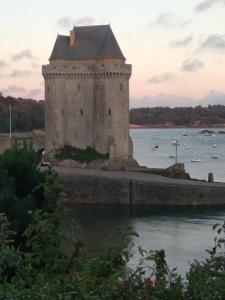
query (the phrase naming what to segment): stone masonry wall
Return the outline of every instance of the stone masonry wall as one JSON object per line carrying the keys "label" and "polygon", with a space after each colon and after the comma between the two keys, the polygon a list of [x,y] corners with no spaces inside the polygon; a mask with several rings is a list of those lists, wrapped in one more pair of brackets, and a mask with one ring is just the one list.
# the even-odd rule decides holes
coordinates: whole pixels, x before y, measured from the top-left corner
{"label": "stone masonry wall", "polygon": [[45,123],[46,139],[46,146],[47,150],[61,147],[66,144],[82,148],[90,146],[102,153],[111,153],[111,156],[125,158],[129,157],[129,134],[128,130],[129,120],[129,80],[131,73],[131,65],[123,64],[106,64],[102,63],[96,64],[83,64],[74,62],[70,64],[52,62],[48,65],[43,67],[42,73],[45,79],[46,113]]}
{"label": "stone masonry wall", "polygon": [[225,185],[219,185],[213,184],[209,185],[183,184],[171,184],[164,182],[159,182],[157,183],[144,181],[105,177],[101,176],[62,174],[66,196],[65,203],[82,203],[105,204],[138,205],[149,205],[172,206],[190,206],[213,205],[225,205]]}

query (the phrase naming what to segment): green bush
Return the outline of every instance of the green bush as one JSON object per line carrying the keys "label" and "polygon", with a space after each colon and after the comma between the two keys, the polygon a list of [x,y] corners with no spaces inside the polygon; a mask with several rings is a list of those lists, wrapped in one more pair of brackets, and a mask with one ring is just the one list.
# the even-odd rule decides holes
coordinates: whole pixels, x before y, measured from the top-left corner
{"label": "green bush", "polygon": [[20,244],[23,233],[31,219],[28,211],[33,211],[37,209],[43,209],[45,212],[55,208],[55,204],[59,197],[62,187],[59,179],[56,174],[47,172],[41,172],[38,168],[38,160],[35,153],[26,149],[22,149],[20,150],[15,148],[5,151],[0,157],[0,213],[5,213],[12,224],[13,228],[17,233],[17,237],[16,242]]}
{"label": "green bush", "polygon": [[[83,252],[83,246],[73,226],[70,231],[67,224],[67,234],[62,235],[62,220],[66,220],[65,209],[59,207],[57,201],[61,194],[61,188],[59,180],[56,174],[46,172],[42,173],[38,170],[34,153],[13,149],[0,156],[0,207],[1,211],[0,216],[0,299],[9,300],[73,300],[161,300],[221,300],[225,298],[225,224],[215,224],[213,228],[216,234],[213,249],[209,251],[209,258],[202,262],[194,261],[184,279],[177,273],[176,269],[170,270],[167,264],[164,250],[148,251],[139,248],[140,260],[136,268],[132,269],[127,268],[130,256],[126,246],[128,241],[127,235],[136,235],[130,227],[126,232],[120,230],[121,242],[117,248],[109,249],[97,257],[91,257]],[[20,179],[21,175],[28,182],[28,186]]]}
{"label": "green bush", "polygon": [[28,226],[24,234],[26,238],[26,244],[30,251],[23,251],[19,248],[15,248],[12,237],[14,233],[10,229],[10,225],[5,215],[0,214],[0,299],[12,300],[23,299],[70,300],[74,299],[95,300],[153,300],[220,300],[225,298],[225,254],[217,251],[224,246],[224,232],[225,224],[217,228],[218,236],[214,249],[210,253],[210,258],[202,263],[196,262],[192,264],[185,280],[176,273],[176,269],[170,270],[166,262],[164,250],[152,251],[138,250],[141,256],[139,265],[133,270],[126,269],[126,265],[129,260],[128,252],[120,248],[107,250],[100,256],[93,258],[89,258],[82,253],[82,245],[77,236],[70,236],[71,255],[65,255],[63,238],[60,229],[60,224],[63,217],[63,209],[57,209],[51,213],[44,213],[38,210],[31,214],[32,221]]}
{"label": "green bush", "polygon": [[56,152],[56,157],[60,159],[72,159],[76,161],[83,162],[90,162],[94,160],[103,159],[108,159],[110,155],[106,154],[102,154],[90,147],[88,147],[85,149],[81,149],[67,145],[60,149],[57,149]]}

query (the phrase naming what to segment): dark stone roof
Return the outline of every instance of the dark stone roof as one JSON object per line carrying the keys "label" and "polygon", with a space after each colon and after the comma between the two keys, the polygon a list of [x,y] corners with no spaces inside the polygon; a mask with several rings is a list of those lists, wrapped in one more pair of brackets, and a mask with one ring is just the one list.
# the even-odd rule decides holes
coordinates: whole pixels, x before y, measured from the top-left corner
{"label": "dark stone roof", "polygon": [[74,27],[73,30],[75,31],[76,37],[74,46],[70,47],[70,37],[68,36],[58,35],[51,55],[49,60],[78,60],[101,59],[125,59],[123,54],[109,25],[100,25],[96,26],[84,26]]}

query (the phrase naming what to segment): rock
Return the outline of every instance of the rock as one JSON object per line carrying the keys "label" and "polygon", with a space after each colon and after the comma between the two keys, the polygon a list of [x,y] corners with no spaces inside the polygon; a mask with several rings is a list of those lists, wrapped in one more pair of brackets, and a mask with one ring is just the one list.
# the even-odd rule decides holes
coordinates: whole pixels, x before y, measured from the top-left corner
{"label": "rock", "polygon": [[100,160],[95,160],[88,163],[86,163],[88,164],[84,167],[88,169],[98,170],[102,170],[103,166],[104,166],[105,160],[98,159]]}
{"label": "rock", "polygon": [[215,131],[209,130],[205,130],[207,129],[201,131],[198,133],[203,134],[215,134]]}
{"label": "rock", "polygon": [[135,168],[139,167],[139,166],[136,160],[132,158],[129,158],[125,160],[123,159],[116,158],[114,159],[106,160],[103,165],[102,170],[113,171],[125,171],[131,168]]}
{"label": "rock", "polygon": [[105,161],[102,170],[113,171],[125,171],[125,165],[123,161],[118,159],[112,159]]}
{"label": "rock", "polygon": [[179,163],[175,164],[166,169],[165,170],[165,175],[169,177],[183,179],[190,179],[190,175],[185,171],[184,164],[182,163]]}
{"label": "rock", "polygon": [[62,167],[75,168],[82,168],[84,167],[84,163],[79,162],[71,159],[65,159],[67,160],[59,161],[57,162],[56,160],[54,164],[55,165]]}

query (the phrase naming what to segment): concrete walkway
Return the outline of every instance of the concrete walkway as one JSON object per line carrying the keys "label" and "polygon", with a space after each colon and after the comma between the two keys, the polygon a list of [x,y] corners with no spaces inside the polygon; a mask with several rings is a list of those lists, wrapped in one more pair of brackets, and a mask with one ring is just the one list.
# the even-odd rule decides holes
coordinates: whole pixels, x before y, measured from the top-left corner
{"label": "concrete walkway", "polygon": [[95,170],[79,168],[56,167],[54,167],[54,170],[58,173],[62,175],[85,175],[89,176],[109,178],[116,179],[124,179],[131,180],[148,182],[153,183],[160,183],[172,185],[198,186],[203,187],[224,187],[225,189],[225,183],[209,183],[204,181],[194,180],[186,180],[182,179],[170,178],[164,176],[153,174],[139,172],[127,171],[109,171]]}

